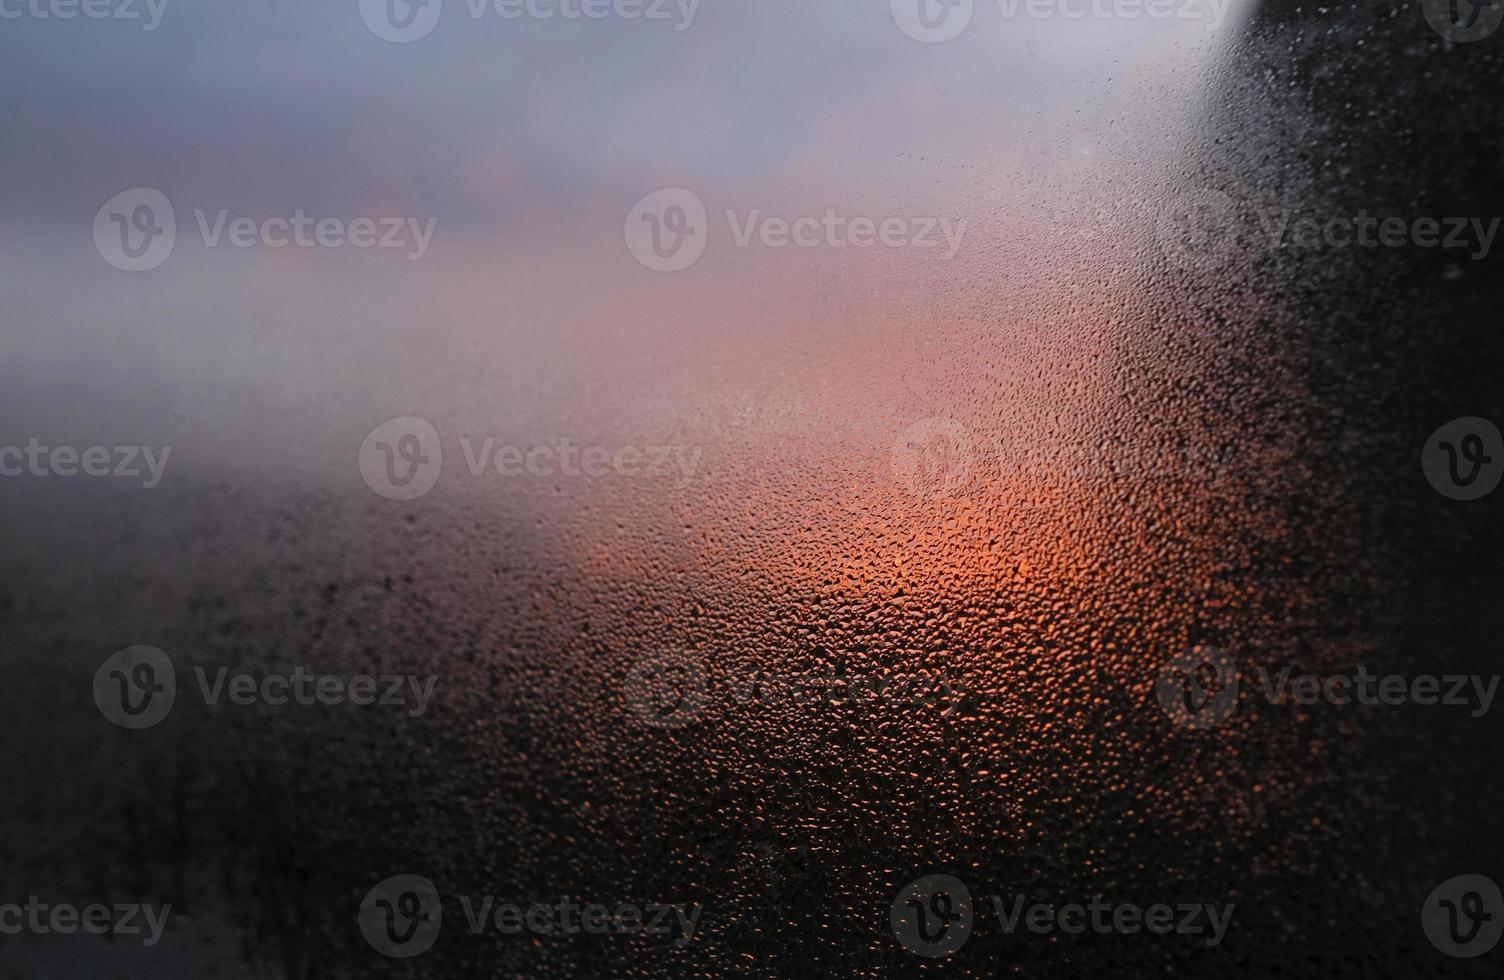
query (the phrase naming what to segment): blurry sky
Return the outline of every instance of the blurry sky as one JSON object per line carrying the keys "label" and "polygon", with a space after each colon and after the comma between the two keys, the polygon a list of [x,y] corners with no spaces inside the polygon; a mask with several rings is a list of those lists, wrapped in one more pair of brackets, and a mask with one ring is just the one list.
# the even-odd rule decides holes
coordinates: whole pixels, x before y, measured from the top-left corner
{"label": "blurry sky", "polygon": [[[1029,311],[1050,308],[1051,271],[1120,263],[1116,183],[1172,159],[1203,108],[1215,54],[1237,27],[1236,9],[1214,29],[1209,1],[1200,19],[1006,18],[995,1],[978,3],[967,30],[946,43],[920,43],[899,29],[887,0],[701,0],[686,31],[677,5],[665,21],[472,18],[465,0],[448,0],[431,36],[392,44],[368,30],[357,1],[168,2],[154,31],[128,20],[0,19],[0,333],[1,409],[18,436],[177,443],[182,466],[243,464],[267,454],[350,483],[349,443],[389,416],[414,413],[466,431],[560,434],[758,410],[766,417],[812,410],[869,419],[927,389],[949,366],[918,356],[935,320],[981,316],[1016,325],[1028,350]],[[968,221],[963,251],[948,263],[910,250],[734,249],[722,230],[695,268],[668,275],[643,269],[623,247],[622,219],[642,195],[668,185],[694,188],[724,230],[724,208],[779,214],[933,215]],[[420,262],[384,250],[201,247],[193,211],[234,216],[408,216],[435,223],[433,245]],[[121,272],[100,260],[90,235],[96,212],[111,195],[135,186],[159,189],[175,204],[180,234],[172,258],[150,273]]]}

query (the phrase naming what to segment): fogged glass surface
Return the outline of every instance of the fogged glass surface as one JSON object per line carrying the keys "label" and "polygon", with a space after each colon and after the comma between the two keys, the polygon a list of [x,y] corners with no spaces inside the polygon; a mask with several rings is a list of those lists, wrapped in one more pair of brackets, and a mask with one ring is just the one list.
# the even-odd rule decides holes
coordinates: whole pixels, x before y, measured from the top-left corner
{"label": "fogged glass surface", "polygon": [[[0,10],[0,527],[0,614],[12,679],[0,689],[5,828],[0,854],[0,975],[162,977],[1259,976],[1486,975],[1499,922],[1495,688],[1499,646],[1499,383],[1500,49],[1467,14],[1413,4],[1326,8],[1285,2],[840,2],[168,4],[69,17],[31,0]],[[31,897],[51,903],[172,905],[159,934],[62,929],[25,911]]]}

